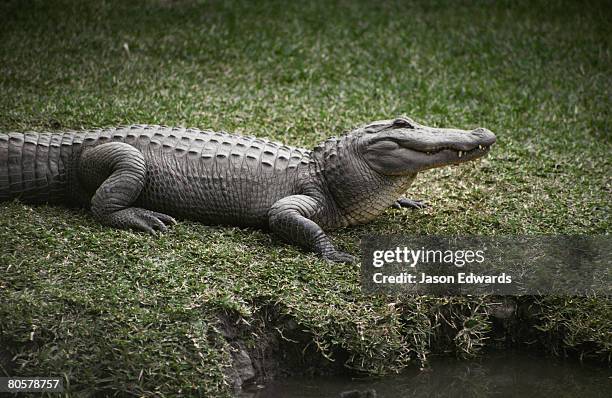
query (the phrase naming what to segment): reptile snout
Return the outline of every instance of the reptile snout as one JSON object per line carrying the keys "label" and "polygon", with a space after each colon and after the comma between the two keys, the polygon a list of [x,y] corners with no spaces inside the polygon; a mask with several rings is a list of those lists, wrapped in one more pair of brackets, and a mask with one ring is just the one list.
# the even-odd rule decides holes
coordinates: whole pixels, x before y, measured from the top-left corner
{"label": "reptile snout", "polygon": [[482,144],[487,146],[491,145],[496,142],[496,137],[494,133],[489,130],[485,128],[479,127],[472,131],[471,134],[475,136]]}

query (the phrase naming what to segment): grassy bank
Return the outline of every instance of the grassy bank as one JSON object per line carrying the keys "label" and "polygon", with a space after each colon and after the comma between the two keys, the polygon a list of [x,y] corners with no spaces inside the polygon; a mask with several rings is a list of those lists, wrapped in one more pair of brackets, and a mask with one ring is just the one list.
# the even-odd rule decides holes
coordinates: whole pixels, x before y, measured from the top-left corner
{"label": "grassy bank", "polygon": [[[0,5],[0,131],[46,130],[142,123],[194,126],[257,135],[305,147],[365,122],[405,114],[424,124],[465,128],[484,126],[497,133],[498,143],[487,160],[421,174],[407,196],[426,200],[432,207],[418,212],[389,210],[376,223],[332,233],[334,240],[347,250],[358,255],[359,237],[367,233],[470,234],[606,234],[610,232],[612,55],[609,4],[482,2],[386,2],[383,6],[361,2],[247,2],[158,0],[142,2],[4,1]],[[101,227],[84,212],[3,202],[0,207],[0,342],[16,359],[15,375],[64,375],[73,392],[100,391],[152,395],[190,394],[219,395],[229,391],[223,376],[230,359],[219,317],[231,320],[249,344],[255,344],[274,326],[279,334],[305,330],[315,350],[351,368],[376,373],[394,371],[438,351],[470,354],[489,341],[491,322],[479,298],[366,297],[359,290],[359,266],[331,265],[256,230],[212,227],[184,221],[161,238]],[[603,299],[548,299],[538,304],[539,310],[529,322],[528,338],[557,353],[572,352],[609,359],[611,349],[612,307]]]}

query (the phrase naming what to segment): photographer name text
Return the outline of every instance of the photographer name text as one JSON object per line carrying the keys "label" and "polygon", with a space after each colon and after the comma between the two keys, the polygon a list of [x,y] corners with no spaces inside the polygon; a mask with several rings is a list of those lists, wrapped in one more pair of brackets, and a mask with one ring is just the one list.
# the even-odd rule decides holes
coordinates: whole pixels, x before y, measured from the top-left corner
{"label": "photographer name text", "polygon": [[485,261],[485,250],[438,250],[421,248],[417,249],[411,249],[407,247],[397,247],[392,250],[376,250],[372,252],[372,265],[377,269],[390,264],[396,265],[400,264],[409,268],[414,272],[402,272],[389,275],[382,272],[373,272],[372,281],[376,284],[507,284],[512,283],[512,276],[505,273],[494,275],[481,275],[470,272],[460,272],[449,275],[434,275],[424,272],[414,273],[416,265],[433,264],[441,264],[450,265],[460,268],[472,263],[481,264]]}

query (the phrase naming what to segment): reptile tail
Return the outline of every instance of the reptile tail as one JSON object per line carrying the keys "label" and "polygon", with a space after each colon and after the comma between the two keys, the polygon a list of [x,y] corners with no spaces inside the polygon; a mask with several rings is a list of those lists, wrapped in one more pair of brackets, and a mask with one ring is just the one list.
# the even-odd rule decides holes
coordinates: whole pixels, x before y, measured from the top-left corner
{"label": "reptile tail", "polygon": [[0,202],[9,200],[18,199],[26,203],[51,203],[60,201],[64,194],[64,173],[61,156],[61,135],[26,133],[10,133],[8,134],[0,134]]}

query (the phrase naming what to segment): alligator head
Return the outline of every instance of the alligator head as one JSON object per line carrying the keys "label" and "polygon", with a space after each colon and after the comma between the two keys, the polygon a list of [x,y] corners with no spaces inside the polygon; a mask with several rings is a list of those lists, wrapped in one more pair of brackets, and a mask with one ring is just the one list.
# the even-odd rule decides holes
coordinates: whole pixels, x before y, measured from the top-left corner
{"label": "alligator head", "polygon": [[419,172],[423,170],[470,161],[486,155],[496,139],[494,134],[483,128],[467,131],[463,130],[434,128],[420,125],[407,118],[398,118],[394,120],[377,121],[356,129],[340,137],[332,137],[316,146],[312,154],[317,172],[321,174],[327,190],[331,193],[344,225],[354,225],[370,221],[394,203],[404,194]]}
{"label": "alligator head", "polygon": [[464,130],[436,128],[420,125],[410,119],[402,117],[394,120],[387,120],[374,122],[362,128],[358,134],[357,147],[370,167],[381,174],[391,176],[411,175],[423,170],[470,161],[486,155],[496,140],[495,135],[487,129],[479,128],[469,131]]}

